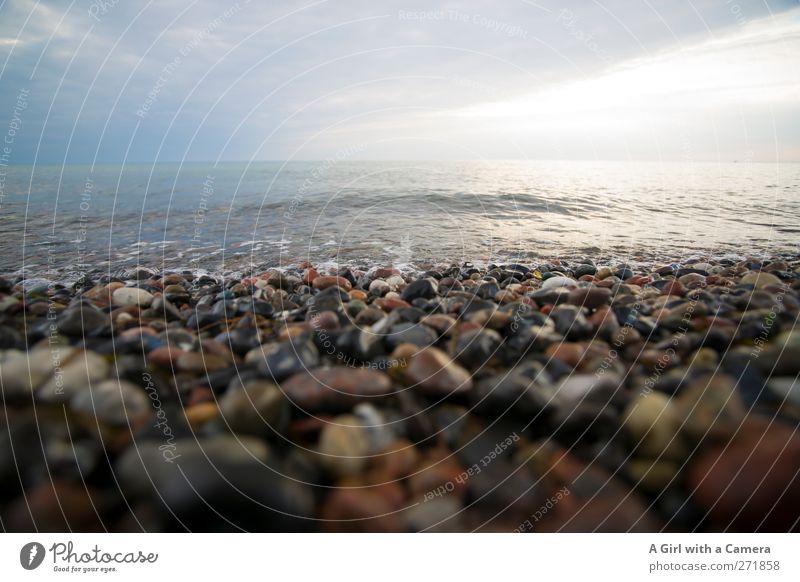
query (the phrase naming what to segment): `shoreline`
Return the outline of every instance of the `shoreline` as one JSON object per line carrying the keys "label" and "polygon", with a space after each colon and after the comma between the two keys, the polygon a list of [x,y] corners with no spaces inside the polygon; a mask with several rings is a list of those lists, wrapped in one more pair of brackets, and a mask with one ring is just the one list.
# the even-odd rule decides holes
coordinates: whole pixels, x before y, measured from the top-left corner
{"label": "shoreline", "polygon": [[[701,252],[679,263],[653,261],[527,260],[518,263],[390,266],[309,264],[229,275],[136,268],[66,286],[52,280],[0,278],[0,311],[4,336],[0,360],[5,415],[1,470],[0,515],[7,530],[92,531],[226,531],[234,526],[251,531],[786,531],[798,528],[800,484],[792,468],[799,465],[800,373],[800,254],[781,253],[771,258],[715,257]],[[25,451],[26,472],[12,463]]]}
{"label": "shoreline", "polygon": [[766,263],[773,261],[791,262],[800,260],[800,248],[782,248],[741,250],[687,249],[683,254],[668,250],[646,249],[633,252],[610,251],[602,252],[598,249],[586,249],[582,251],[514,254],[508,253],[496,256],[478,256],[444,259],[433,256],[413,256],[396,264],[389,255],[376,258],[338,258],[335,254],[321,259],[303,255],[291,257],[277,256],[274,260],[264,259],[262,252],[254,251],[246,255],[231,255],[222,263],[214,265],[198,259],[191,259],[187,262],[177,262],[174,257],[159,260],[155,257],[96,260],[79,263],[78,270],[72,265],[53,267],[54,261],[47,265],[36,263],[21,266],[0,268],[0,277],[9,280],[28,278],[48,279],[54,282],[71,284],[83,277],[114,277],[123,280],[136,279],[139,271],[148,276],[174,273],[196,277],[202,276],[247,278],[273,271],[301,274],[304,264],[314,263],[320,270],[331,271],[342,268],[369,273],[380,268],[398,268],[403,276],[415,276],[426,271],[445,270],[449,268],[467,266],[486,270],[508,264],[518,264],[533,267],[540,264],[560,265],[579,264],[586,260],[596,264],[626,264],[637,270],[644,270],[670,264],[689,266],[693,263],[706,262],[733,264],[749,261]]}

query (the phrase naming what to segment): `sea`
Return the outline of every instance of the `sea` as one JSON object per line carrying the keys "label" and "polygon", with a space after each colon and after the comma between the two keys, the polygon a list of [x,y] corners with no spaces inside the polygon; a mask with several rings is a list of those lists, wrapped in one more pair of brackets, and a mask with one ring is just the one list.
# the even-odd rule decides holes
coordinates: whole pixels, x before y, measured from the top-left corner
{"label": "sea", "polygon": [[529,161],[361,161],[330,159],[321,161],[128,164],[124,165],[12,166],[3,169],[0,194],[0,273],[75,279],[92,272],[113,274],[139,268],[234,273],[293,267],[306,261],[326,266],[395,266],[411,271],[444,264],[526,262],[586,257],[601,261],[668,263],[692,258],[796,255],[800,241],[800,163]]}

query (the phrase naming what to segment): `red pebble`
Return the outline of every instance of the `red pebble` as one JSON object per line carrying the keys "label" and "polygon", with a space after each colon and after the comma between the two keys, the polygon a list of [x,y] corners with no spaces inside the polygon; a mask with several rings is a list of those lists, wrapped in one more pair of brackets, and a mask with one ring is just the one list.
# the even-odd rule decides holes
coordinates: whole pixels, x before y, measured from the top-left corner
{"label": "red pebble", "polygon": [[663,287],[661,291],[661,295],[671,295],[682,296],[685,294],[685,290],[683,286],[680,282],[676,281],[672,281]]}
{"label": "red pebble", "polygon": [[392,311],[395,309],[406,307],[410,307],[410,304],[405,301],[400,299],[384,298],[380,298],[373,301],[373,305],[387,312]]}
{"label": "red pebble", "polygon": [[347,291],[352,289],[351,283],[343,277],[335,276],[317,276],[313,282],[313,287],[316,289],[325,289],[335,285]]}

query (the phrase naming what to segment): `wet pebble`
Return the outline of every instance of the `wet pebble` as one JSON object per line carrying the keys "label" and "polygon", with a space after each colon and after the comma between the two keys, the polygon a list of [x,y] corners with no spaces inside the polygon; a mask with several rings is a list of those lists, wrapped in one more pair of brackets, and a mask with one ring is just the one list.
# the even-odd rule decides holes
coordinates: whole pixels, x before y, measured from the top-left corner
{"label": "wet pebble", "polygon": [[153,414],[151,402],[143,388],[124,380],[106,380],[89,386],[88,390],[76,393],[70,400],[70,408],[100,422],[120,426],[136,427]]}
{"label": "wet pebble", "polygon": [[371,400],[391,393],[392,385],[388,376],[377,371],[363,368],[351,368],[344,366],[329,368],[315,368],[294,375],[281,384],[281,388],[294,405],[309,412],[325,411],[329,412],[348,411],[360,401]]}
{"label": "wet pebble", "polygon": [[444,352],[435,347],[429,347],[415,353],[409,358],[407,366],[402,369],[403,378],[416,390],[428,395],[441,397],[469,391],[472,387],[472,379],[470,373],[455,362]]}
{"label": "wet pebble", "polygon": [[233,431],[237,433],[268,437],[274,432],[280,432],[285,429],[289,419],[289,408],[288,403],[282,391],[273,383],[267,380],[255,379],[247,381],[243,385],[237,377],[231,384],[220,400],[219,405],[221,416],[225,424]]}
{"label": "wet pebble", "polygon": [[149,306],[153,300],[153,295],[146,290],[130,287],[124,287],[113,291],[112,298],[114,305],[122,307],[131,306],[136,306],[144,308]]}

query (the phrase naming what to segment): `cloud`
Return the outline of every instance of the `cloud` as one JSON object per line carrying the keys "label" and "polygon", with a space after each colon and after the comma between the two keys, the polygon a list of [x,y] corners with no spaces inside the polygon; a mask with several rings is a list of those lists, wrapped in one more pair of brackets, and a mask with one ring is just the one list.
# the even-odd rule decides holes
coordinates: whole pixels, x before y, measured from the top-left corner
{"label": "cloud", "polygon": [[[19,0],[0,4],[0,63],[7,62],[0,77],[0,120],[6,117],[21,86],[31,89],[30,105],[14,151],[14,162],[32,162],[149,160],[282,158],[291,155],[320,159],[353,143],[376,143],[359,154],[365,157],[462,157],[467,152],[486,157],[594,156],[594,149],[627,158],[628,148],[654,156],[667,155],[669,148],[640,147],[648,131],[666,127],[661,146],[667,143],[676,118],[694,129],[699,149],[717,155],[710,122],[727,126],[748,121],[748,146],[767,145],[773,123],[790,132],[797,94],[797,12],[790,0],[757,0],[630,3],[624,0],[606,0],[602,3],[540,1],[491,3],[467,0],[441,2],[328,0],[258,2],[161,0],[152,3],[106,2],[107,10],[90,15],[96,0],[78,0],[69,6],[57,1]],[[609,132],[627,142],[616,148],[605,143]],[[780,148],[796,147],[800,137],[787,134]],[[145,102],[151,105],[145,118],[136,117]],[[432,12],[436,15],[410,18],[402,15]]]}
{"label": "cloud", "polygon": [[[800,115],[800,67],[796,56],[800,53],[800,9],[779,16],[751,22],[715,38],[688,46],[678,47],[655,55],[624,62],[604,72],[548,86],[524,95],[508,99],[488,101],[442,113],[485,128],[487,133],[508,132],[518,135],[533,134],[539,138],[572,135],[600,141],[611,131],[623,133],[627,141],[656,131],[666,143],[676,128],[675,121],[698,130],[716,131],[707,116],[740,124],[744,112],[757,110],[765,113],[793,111]],[[720,151],[711,149],[709,158],[716,156]]]}

